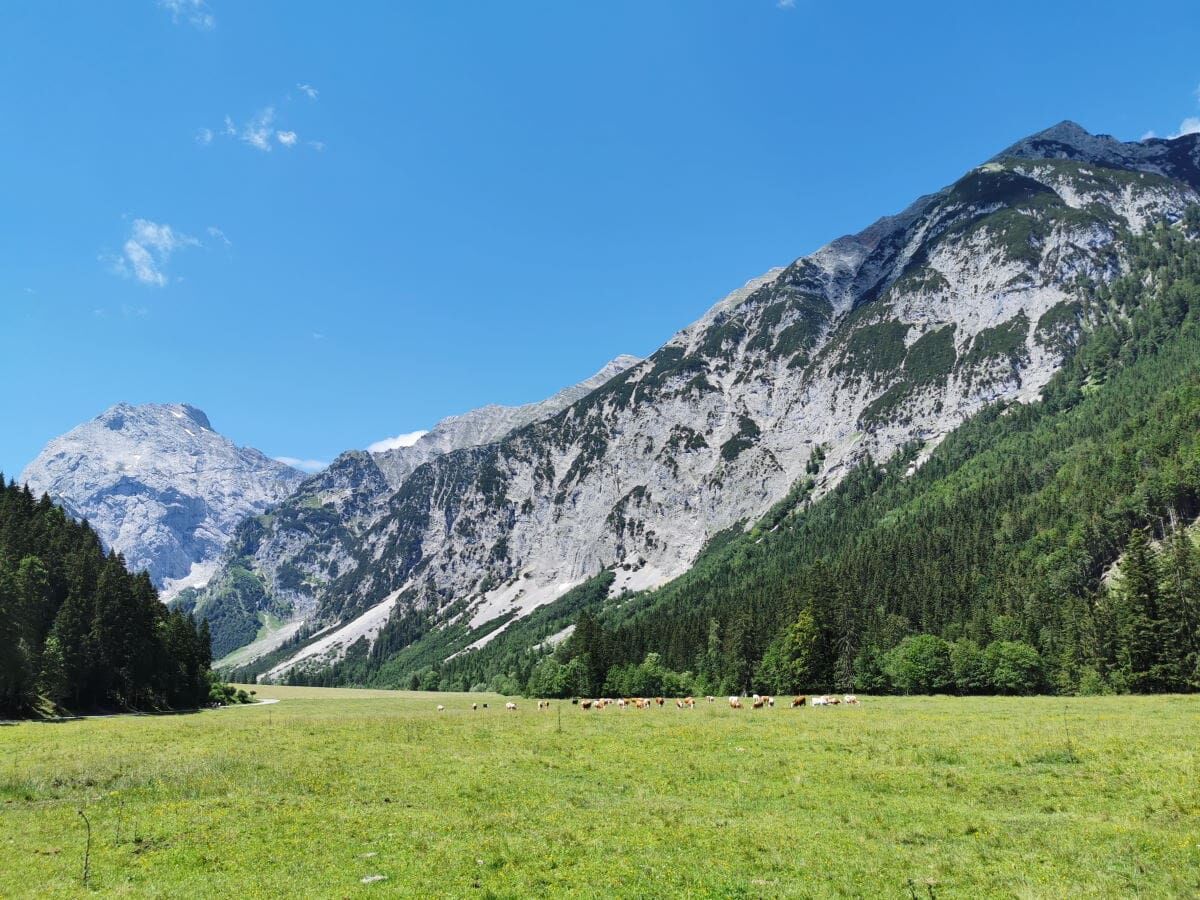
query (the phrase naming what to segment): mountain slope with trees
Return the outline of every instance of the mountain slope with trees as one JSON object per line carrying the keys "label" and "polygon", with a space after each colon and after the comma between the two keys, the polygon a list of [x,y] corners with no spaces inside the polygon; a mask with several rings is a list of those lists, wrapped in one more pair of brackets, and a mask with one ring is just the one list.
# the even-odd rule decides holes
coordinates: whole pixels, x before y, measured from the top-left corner
{"label": "mountain slope with trees", "polygon": [[[395,658],[446,668],[492,645],[510,647],[507,632],[603,572],[611,572],[610,598],[647,591],[706,564],[714,549],[787,498],[817,502],[836,492],[868,460],[887,461],[914,444],[921,450],[903,465],[920,464],[953,431],[988,408],[1032,404],[1099,321],[1083,289],[1099,292],[1123,275],[1137,237],[1162,222],[1176,224],[1200,197],[1200,136],[1128,144],[1064,123],[1015,145],[900,213],[762,277],[718,304],[650,357],[550,419],[521,428],[494,444],[450,453],[416,469],[390,499],[380,519],[346,546],[347,564],[319,590],[312,628],[265,672],[274,679],[300,668],[313,673],[345,661],[344,673],[382,641]],[[770,615],[749,625],[756,636],[777,626]],[[682,616],[706,603],[702,591]]]}
{"label": "mountain slope with trees", "polygon": [[[882,463],[867,459],[826,496],[813,500],[810,476],[751,529],[719,535],[687,574],[656,591],[610,598],[602,588],[584,599],[581,609],[552,603],[482,648],[436,664],[409,648],[407,670],[367,653],[319,676],[358,682],[461,689],[473,686],[520,687],[540,695],[662,693],[674,688],[700,692],[827,690],[1000,693],[1196,690],[1200,685],[1200,554],[1187,527],[1200,512],[1200,211],[1193,207],[1180,225],[1158,227],[1130,241],[1126,274],[1107,285],[1081,280],[1073,291],[1079,336],[1063,368],[1048,382],[1038,403],[996,403],[968,421],[932,450],[912,443]],[[571,620],[575,631],[555,646],[546,641]]]}

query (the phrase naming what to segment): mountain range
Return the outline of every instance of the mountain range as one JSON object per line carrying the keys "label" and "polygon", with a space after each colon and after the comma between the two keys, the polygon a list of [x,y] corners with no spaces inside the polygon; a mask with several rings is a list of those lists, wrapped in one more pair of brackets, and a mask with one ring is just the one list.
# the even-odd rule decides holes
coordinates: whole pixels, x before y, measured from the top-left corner
{"label": "mountain range", "polygon": [[343,454],[328,469],[294,486],[287,498],[246,515],[230,537],[207,588],[183,592],[176,602],[210,621],[217,652],[248,675],[337,680],[341,671],[402,684],[426,667],[459,666],[498,640],[534,661],[571,633],[574,615],[586,606],[619,621],[671,586],[732,537],[778,526],[778,509],[816,509],[838,499],[866,465],[903,458],[907,476],[922,470],[945,440],[985,412],[1034,405],[1110,311],[1098,310],[1093,293],[1125,276],[1138,235],[1182,221],[1200,198],[1200,136],[1125,143],[1066,122],[1013,144],[945,188],[921,197],[904,210],[755,279],[728,295],[645,360],[619,359],[587,385],[530,410],[448,420],[407,448]]}

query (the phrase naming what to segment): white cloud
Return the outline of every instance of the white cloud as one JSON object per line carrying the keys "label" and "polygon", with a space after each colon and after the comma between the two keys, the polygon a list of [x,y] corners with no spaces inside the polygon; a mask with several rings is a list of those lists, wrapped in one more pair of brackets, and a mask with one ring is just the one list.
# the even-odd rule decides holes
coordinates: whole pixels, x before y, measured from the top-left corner
{"label": "white cloud", "polygon": [[309,473],[313,473],[322,470],[328,466],[328,462],[310,459],[303,459],[285,456],[276,456],[275,460],[289,466]]}
{"label": "white cloud", "polygon": [[212,130],[208,128],[201,128],[197,130],[195,137],[196,142],[202,145],[206,145],[211,144],[214,134]]}
{"label": "white cloud", "polygon": [[168,283],[166,267],[172,255],[178,250],[192,246],[199,246],[200,242],[193,237],[176,231],[170,226],[139,218],[133,221],[130,235],[123,245],[121,255],[112,261],[114,271],[126,277],[132,277],[144,284],[161,287]]}
{"label": "white cloud", "polygon": [[415,431],[410,433],[402,434],[379,441],[371,444],[366,448],[368,452],[376,453],[398,448],[411,446],[424,435],[428,433],[427,431]]}
{"label": "white cloud", "polygon": [[206,0],[158,0],[158,5],[171,13],[173,22],[177,24],[183,22],[201,30],[210,30],[215,27],[216,19],[208,8]]}
{"label": "white cloud", "polygon": [[1171,140],[1172,139],[1191,134],[1200,133],[1200,117],[1187,117],[1181,123],[1178,130],[1175,134],[1170,135]]}
{"label": "white cloud", "polygon": [[795,0],[777,0],[776,6],[780,9],[791,9],[795,8]]}
{"label": "white cloud", "polygon": [[269,152],[271,148],[272,125],[275,115],[274,107],[266,107],[253,116],[241,129],[238,136],[242,141],[264,152]]}
{"label": "white cloud", "polygon": [[[248,120],[240,125],[228,114],[224,118],[221,135],[238,140],[262,152],[270,152],[276,143],[289,149],[301,144],[301,137],[296,130],[277,127],[277,110],[275,106],[267,106],[256,113]],[[202,127],[197,134],[197,142],[208,143],[216,134],[210,129]],[[325,149],[322,141],[303,141],[312,149],[319,151]]]}
{"label": "white cloud", "polygon": [[1154,130],[1149,130],[1143,134],[1139,140],[1144,142],[1145,141],[1156,138],[1158,136]]}
{"label": "white cloud", "polygon": [[297,89],[304,93],[310,100],[317,100],[319,93],[316,88],[308,84],[298,83],[297,85]]}
{"label": "white cloud", "polygon": [[328,336],[324,333],[320,332],[312,332],[312,340],[324,340]]}

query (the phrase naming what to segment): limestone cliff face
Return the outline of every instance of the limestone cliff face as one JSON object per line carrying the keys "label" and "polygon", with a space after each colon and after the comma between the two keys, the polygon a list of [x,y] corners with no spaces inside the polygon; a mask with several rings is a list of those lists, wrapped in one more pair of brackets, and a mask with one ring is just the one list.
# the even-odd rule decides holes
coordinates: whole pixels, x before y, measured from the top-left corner
{"label": "limestone cliff face", "polygon": [[304,481],[293,494],[264,514],[244,520],[206,591],[186,593],[180,600],[190,609],[213,620],[216,655],[221,656],[259,636],[260,626],[268,626],[245,656],[270,651],[310,623],[317,611],[319,594],[326,584],[356,567],[354,549],[362,535],[389,510],[388,499],[416,468],[446,453],[499,440],[516,428],[553,416],[641,360],[631,356],[619,356],[592,376],[546,399],[519,406],[491,405],[442,420],[412,444],[379,452],[351,451],[340,455],[329,467]]}
{"label": "limestone cliff face", "polygon": [[1178,219],[1199,197],[1198,138],[1123,144],[1066,123],[1028,139],[906,210],[747,284],[653,354],[557,414],[517,429],[493,443],[446,453],[410,472],[367,529],[343,546],[346,564],[314,584],[311,621],[324,628],[319,640],[299,647],[269,673],[324,665],[364,638],[369,642],[391,614],[421,610],[438,625],[466,625],[464,641],[485,642],[497,618],[521,616],[605,568],[616,571],[613,592],[655,586],[685,571],[714,533],[757,518],[794,488],[819,496],[867,454],[884,459],[909,442],[932,444],[970,415],[995,402],[1034,400],[1087,324],[1075,299],[1079,280],[1107,281],[1120,271],[1126,238],[1156,221]]}
{"label": "limestone cliff face", "polygon": [[36,493],[46,493],[79,518],[86,518],[107,546],[122,553],[133,570],[147,569],[156,585],[167,597],[191,580],[205,579],[239,522],[288,496],[304,477],[300,472],[268,458],[257,450],[239,447],[213,429],[205,413],[185,404],[118,405],[50,442],[19,477]]}

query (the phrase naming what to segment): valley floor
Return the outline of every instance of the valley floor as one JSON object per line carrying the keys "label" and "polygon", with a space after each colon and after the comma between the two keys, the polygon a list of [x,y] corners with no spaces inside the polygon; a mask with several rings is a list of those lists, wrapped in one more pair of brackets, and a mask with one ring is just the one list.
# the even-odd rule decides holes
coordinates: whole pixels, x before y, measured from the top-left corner
{"label": "valley floor", "polygon": [[566,701],[545,712],[523,699],[511,714],[497,695],[335,690],[257,686],[258,696],[282,702],[169,717],[133,717],[0,726],[0,897],[80,896],[85,833],[80,806],[91,822],[90,888],[105,895],[216,897],[340,896],[716,896],[1061,897],[1194,896],[1200,893],[1200,772],[1197,747],[1200,697],[1012,698],[867,698],[859,708],[741,710],[702,702],[694,709],[584,711]]}

